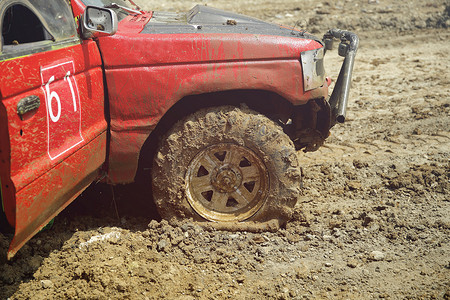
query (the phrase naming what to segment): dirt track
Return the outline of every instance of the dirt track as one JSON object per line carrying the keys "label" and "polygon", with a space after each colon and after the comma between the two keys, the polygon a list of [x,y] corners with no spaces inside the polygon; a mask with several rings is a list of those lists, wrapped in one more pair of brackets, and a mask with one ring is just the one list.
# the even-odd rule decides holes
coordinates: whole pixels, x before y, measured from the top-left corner
{"label": "dirt track", "polygon": [[[130,196],[119,187],[116,191],[119,219],[111,199],[109,187],[100,186],[89,190],[56,219],[53,229],[41,233],[31,240],[10,263],[0,259],[0,298],[23,299],[77,298],[172,299],[300,299],[333,298],[368,299],[373,298],[450,299],[450,164],[449,160],[450,138],[450,30],[450,1],[383,1],[369,0],[347,1],[287,1],[240,0],[235,2],[215,1],[202,1],[211,6],[251,15],[269,21],[291,25],[299,21],[299,26],[321,35],[329,26],[350,29],[360,34],[361,42],[356,61],[347,122],[332,129],[332,135],[318,152],[298,153],[305,175],[303,193],[294,218],[285,228],[275,233],[221,232],[188,222],[174,228],[166,222],[146,217],[127,208]],[[176,1],[153,4],[142,0],[147,8],[157,10],[187,10],[195,3]],[[335,79],[341,60],[334,51],[326,55],[326,69]],[[0,253],[6,253],[9,236],[0,234]],[[92,237],[102,235],[107,240],[91,242]]]}

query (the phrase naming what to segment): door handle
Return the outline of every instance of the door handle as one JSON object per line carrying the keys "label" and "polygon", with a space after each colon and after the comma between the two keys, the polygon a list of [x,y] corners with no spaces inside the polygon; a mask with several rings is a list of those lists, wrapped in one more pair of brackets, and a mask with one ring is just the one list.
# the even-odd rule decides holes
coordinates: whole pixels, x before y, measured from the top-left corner
{"label": "door handle", "polygon": [[34,95],[30,95],[30,96],[25,97],[20,100],[17,105],[17,111],[18,115],[22,117],[25,114],[30,111],[38,109],[40,105],[40,99],[38,96]]}

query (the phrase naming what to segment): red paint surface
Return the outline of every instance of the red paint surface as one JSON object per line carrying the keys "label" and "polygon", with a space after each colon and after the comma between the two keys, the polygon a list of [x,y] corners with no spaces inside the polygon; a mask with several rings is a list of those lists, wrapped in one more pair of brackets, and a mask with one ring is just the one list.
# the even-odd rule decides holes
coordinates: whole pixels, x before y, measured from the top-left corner
{"label": "red paint surface", "polygon": [[121,21],[118,29],[118,33],[124,33],[126,34],[131,32],[134,33],[138,33],[142,31],[147,23],[149,22],[152,16],[153,12],[144,12],[143,10],[142,14],[132,14],[128,16],[123,20]]}
{"label": "red paint surface", "polygon": [[106,132],[104,132],[93,140],[86,144],[75,153],[67,158],[64,163],[56,165],[52,170],[35,179],[33,182],[16,194],[16,213],[15,235],[8,251],[8,256],[11,257],[34,235],[71,202],[94,180],[98,177],[98,168],[105,159],[106,151]]}
{"label": "red paint surface", "polygon": [[85,6],[81,0],[71,0],[71,5],[74,17],[78,17],[82,15],[86,6]]}

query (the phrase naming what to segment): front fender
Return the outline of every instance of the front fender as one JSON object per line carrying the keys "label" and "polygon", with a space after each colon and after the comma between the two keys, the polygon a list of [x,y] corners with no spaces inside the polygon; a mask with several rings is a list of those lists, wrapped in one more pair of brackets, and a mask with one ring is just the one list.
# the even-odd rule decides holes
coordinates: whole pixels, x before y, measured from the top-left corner
{"label": "front fender", "polygon": [[105,71],[109,97],[111,138],[109,162],[109,180],[113,183],[125,183],[133,181],[137,169],[140,149],[163,115],[178,101],[187,96],[221,91],[240,90],[263,90],[276,93],[296,105],[305,104],[309,99],[327,97],[327,84],[320,88],[305,92],[303,85],[302,68],[299,60],[301,51],[322,47],[320,43],[310,40],[272,36],[263,36],[232,34],[190,35],[173,35],[148,35],[122,36],[118,35],[98,40],[105,64]]}

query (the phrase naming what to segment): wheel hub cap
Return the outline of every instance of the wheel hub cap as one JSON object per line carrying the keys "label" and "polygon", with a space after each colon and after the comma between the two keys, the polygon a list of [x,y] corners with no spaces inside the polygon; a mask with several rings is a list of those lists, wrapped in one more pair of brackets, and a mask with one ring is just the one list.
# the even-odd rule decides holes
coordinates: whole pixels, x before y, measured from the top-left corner
{"label": "wheel hub cap", "polygon": [[223,143],[208,147],[200,151],[189,164],[186,176],[186,187],[187,199],[192,208],[200,215],[209,221],[242,221],[249,218],[257,212],[265,202],[269,187],[269,179],[268,170],[260,157],[252,150],[246,147],[229,143]]}
{"label": "wheel hub cap", "polygon": [[225,165],[215,170],[215,174],[212,176],[211,181],[212,185],[220,192],[225,193],[230,193],[234,191],[241,185],[242,181],[242,176],[237,168],[227,165]]}

